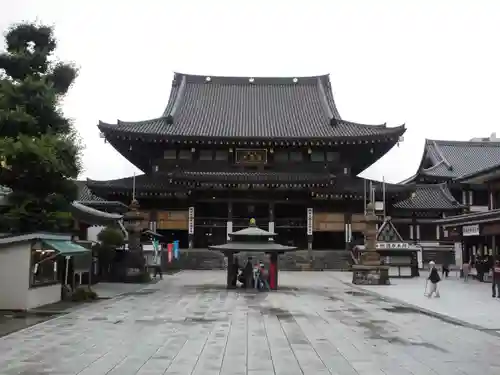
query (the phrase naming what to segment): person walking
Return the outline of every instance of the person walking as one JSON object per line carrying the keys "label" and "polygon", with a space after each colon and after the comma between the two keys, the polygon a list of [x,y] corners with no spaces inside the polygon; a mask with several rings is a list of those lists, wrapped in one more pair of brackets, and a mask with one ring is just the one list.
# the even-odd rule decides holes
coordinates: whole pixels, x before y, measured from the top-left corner
{"label": "person walking", "polygon": [[269,274],[268,270],[266,270],[264,263],[260,263],[260,268],[259,272],[260,280],[260,289],[263,290],[269,291],[270,290],[269,281]]}
{"label": "person walking", "polygon": [[253,272],[252,257],[248,257],[247,262],[243,270],[243,280],[244,278],[243,288],[251,288],[253,285]]}
{"label": "person walking", "polygon": [[161,263],[162,263],[161,254],[159,251],[154,257],[154,276],[153,276],[156,280],[156,277],[159,275],[161,281],[163,279]]}
{"label": "person walking", "polygon": [[439,273],[435,265],[435,261],[430,261],[429,264],[431,268],[430,269],[430,273],[427,282],[428,284],[430,280],[430,284],[427,296],[429,298],[431,298],[433,294],[434,294],[436,298],[439,298],[440,296],[438,288],[438,284],[441,280]]}
{"label": "person walking", "polygon": [[462,266],[462,270],[464,279],[464,282],[467,282],[468,280],[471,268],[471,266],[470,262],[464,262]]}
{"label": "person walking", "polygon": [[495,298],[495,297],[500,298],[500,261],[496,259],[493,269],[492,291],[492,297]]}
{"label": "person walking", "polygon": [[450,269],[448,262],[445,261],[442,266],[442,274],[443,278],[448,278]]}

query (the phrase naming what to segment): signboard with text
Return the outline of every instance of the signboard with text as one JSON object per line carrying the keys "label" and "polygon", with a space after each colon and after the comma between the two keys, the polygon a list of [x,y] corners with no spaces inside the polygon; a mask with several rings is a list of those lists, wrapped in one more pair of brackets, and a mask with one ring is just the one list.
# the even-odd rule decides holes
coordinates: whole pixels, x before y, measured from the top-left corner
{"label": "signboard with text", "polygon": [[393,250],[402,249],[409,249],[410,247],[411,246],[407,243],[395,242],[377,242],[376,245],[376,249],[389,249]]}
{"label": "signboard with text", "polygon": [[476,236],[480,235],[480,229],[479,224],[474,224],[476,225],[467,225],[462,227],[462,232],[463,236]]}
{"label": "signboard with text", "polygon": [[188,212],[188,234],[194,234],[194,222],[195,208],[193,207],[189,207]]}
{"label": "signboard with text", "polygon": [[307,208],[307,235],[310,236],[313,234],[313,208]]}

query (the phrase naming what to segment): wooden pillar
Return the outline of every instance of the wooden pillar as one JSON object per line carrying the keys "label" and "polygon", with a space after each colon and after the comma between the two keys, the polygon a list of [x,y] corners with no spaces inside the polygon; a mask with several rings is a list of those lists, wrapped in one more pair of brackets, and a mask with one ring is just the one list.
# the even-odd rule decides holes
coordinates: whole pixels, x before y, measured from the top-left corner
{"label": "wooden pillar", "polygon": [[269,216],[268,231],[272,233],[275,233],[275,220],[274,222],[275,214],[275,207],[274,202],[269,202]]}
{"label": "wooden pillar", "polygon": [[344,213],[344,220],[345,246],[345,250],[349,250],[349,243],[351,242],[352,238],[352,215],[349,211],[348,213]]}
{"label": "wooden pillar", "polygon": [[270,256],[269,278],[270,289],[273,290],[277,290],[278,288],[278,254],[273,252]]}
{"label": "wooden pillar", "polygon": [[495,209],[494,194],[493,188],[492,188],[491,184],[488,184],[488,209],[491,210]]}
{"label": "wooden pillar", "polygon": [[225,254],[227,258],[227,289],[232,289],[236,286],[233,285],[233,266],[234,260],[233,253],[231,252],[229,252]]}
{"label": "wooden pillar", "polygon": [[[419,229],[417,233],[417,225],[418,225],[415,213],[412,213],[412,222],[413,234],[412,238],[414,243],[416,244],[418,243],[419,231]],[[418,232],[418,236],[417,234]]]}

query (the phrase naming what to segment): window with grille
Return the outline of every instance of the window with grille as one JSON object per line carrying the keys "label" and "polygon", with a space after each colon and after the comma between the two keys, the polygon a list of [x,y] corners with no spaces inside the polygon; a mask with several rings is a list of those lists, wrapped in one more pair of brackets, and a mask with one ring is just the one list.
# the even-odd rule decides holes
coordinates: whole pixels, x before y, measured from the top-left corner
{"label": "window with grille", "polygon": [[179,153],[179,159],[184,160],[191,160],[192,158],[192,154],[190,150],[180,150]]}
{"label": "window with grille", "polygon": [[166,159],[173,160],[177,158],[177,154],[176,150],[165,150],[164,153],[164,159]]}
{"label": "window with grille", "polygon": [[217,150],[215,154],[215,160],[220,161],[227,161],[228,159],[228,151],[226,150]]}
{"label": "window with grille", "polygon": [[202,150],[200,151],[199,160],[209,161],[213,160],[213,151],[211,150]]}
{"label": "window with grille", "polygon": [[312,162],[324,162],[325,160],[325,156],[324,152],[320,151],[313,151],[310,156]]}
{"label": "window with grille", "polygon": [[288,162],[289,160],[289,156],[287,151],[276,151],[274,155],[274,161],[279,163],[282,162]]}

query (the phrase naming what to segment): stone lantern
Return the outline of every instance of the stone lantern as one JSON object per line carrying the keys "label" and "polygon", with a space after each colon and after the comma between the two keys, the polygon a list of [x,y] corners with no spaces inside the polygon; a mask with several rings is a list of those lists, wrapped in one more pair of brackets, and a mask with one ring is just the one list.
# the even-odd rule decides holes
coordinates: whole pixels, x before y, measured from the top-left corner
{"label": "stone lantern", "polygon": [[381,264],[380,257],[376,247],[378,230],[377,229],[378,218],[375,213],[375,206],[370,202],[367,206],[367,211],[365,217],[365,228],[364,232],[365,240],[364,248],[360,250],[361,252],[360,259],[360,263],[352,266],[353,276],[352,284],[377,285],[386,285],[390,284],[388,270],[389,272],[389,267]]}
{"label": "stone lantern", "polygon": [[124,226],[127,231],[128,235],[128,250],[133,254],[134,266],[137,266],[139,268],[144,269],[145,263],[141,243],[140,241],[142,228],[141,227],[144,218],[138,210],[140,206],[137,200],[134,198],[129,206],[129,211],[123,215]]}

